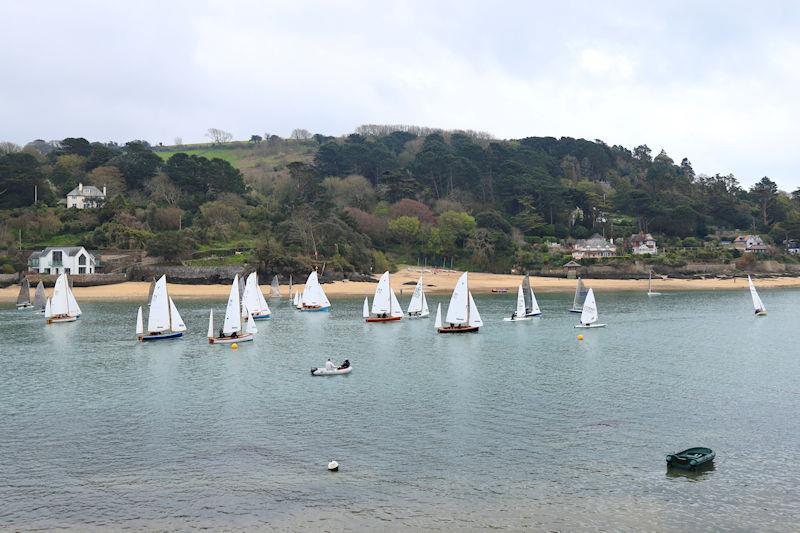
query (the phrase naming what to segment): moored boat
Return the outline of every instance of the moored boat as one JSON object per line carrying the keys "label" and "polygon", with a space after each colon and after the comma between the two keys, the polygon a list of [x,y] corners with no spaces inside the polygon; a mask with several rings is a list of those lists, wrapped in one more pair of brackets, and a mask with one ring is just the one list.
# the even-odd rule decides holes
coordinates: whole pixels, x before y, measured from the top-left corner
{"label": "moored boat", "polygon": [[709,465],[715,459],[715,453],[712,449],[704,447],[693,447],[674,454],[670,454],[666,456],[666,460],[668,468],[678,468],[688,470],[696,470],[702,466]]}

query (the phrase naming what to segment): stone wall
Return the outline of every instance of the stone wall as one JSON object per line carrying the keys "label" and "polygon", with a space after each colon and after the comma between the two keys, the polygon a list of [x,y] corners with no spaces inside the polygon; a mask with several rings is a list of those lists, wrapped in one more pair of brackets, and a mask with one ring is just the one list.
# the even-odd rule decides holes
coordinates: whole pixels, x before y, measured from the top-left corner
{"label": "stone wall", "polygon": [[[128,280],[126,273],[112,273],[110,274],[99,274],[69,275],[69,279],[73,287],[83,287],[107,285],[122,283]],[[29,272],[25,274],[31,286],[35,287],[41,280],[46,287],[53,287],[58,275],[41,274]]]}

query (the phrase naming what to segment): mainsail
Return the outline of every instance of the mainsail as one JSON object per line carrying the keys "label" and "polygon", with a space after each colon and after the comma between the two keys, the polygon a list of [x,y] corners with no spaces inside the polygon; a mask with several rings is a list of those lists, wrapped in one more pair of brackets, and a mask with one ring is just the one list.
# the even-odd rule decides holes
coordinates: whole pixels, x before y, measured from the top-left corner
{"label": "mainsail", "polygon": [[277,275],[275,275],[272,280],[270,288],[270,298],[280,298],[280,290],[279,281]]}
{"label": "mainsail", "polygon": [[588,293],[583,283],[581,278],[578,278],[577,283],[573,304],[572,310],[578,311],[582,309]]}
{"label": "mainsail", "polygon": [[223,327],[223,332],[226,336],[241,331],[240,293],[239,284],[240,286],[238,274],[236,274],[232,283],[228,301],[227,304],[225,317]]}
{"label": "mainsail", "polygon": [[588,325],[598,321],[598,312],[593,291],[592,289],[589,289],[584,302],[580,320],[581,324]]}
{"label": "mainsail", "polygon": [[36,309],[42,310],[45,308],[47,299],[43,283],[42,281],[39,281],[34,296],[33,304]]}
{"label": "mainsail", "polygon": [[525,293],[527,292],[524,288],[524,283],[518,287],[517,302],[516,301],[515,318],[523,318],[526,314],[526,302]]}
{"label": "mainsail", "polygon": [[754,285],[750,276],[748,275],[749,288],[751,295],[754,307],[756,313],[765,313],[766,309]]}
{"label": "mainsail", "polygon": [[18,295],[16,303],[17,306],[27,306],[31,304],[30,297],[30,287],[29,280],[24,277],[20,285],[20,289]]}
{"label": "mainsail", "polygon": [[445,321],[450,324],[455,325],[462,325],[468,323],[469,313],[469,301],[468,278],[468,273],[464,272],[457,282],[452,294],[449,304]]}

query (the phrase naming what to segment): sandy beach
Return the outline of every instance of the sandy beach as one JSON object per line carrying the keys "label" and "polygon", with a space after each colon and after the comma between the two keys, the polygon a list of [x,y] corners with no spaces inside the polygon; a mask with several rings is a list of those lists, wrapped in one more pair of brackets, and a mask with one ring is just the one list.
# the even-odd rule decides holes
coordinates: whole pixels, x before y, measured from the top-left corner
{"label": "sandy beach", "polygon": [[[90,287],[74,287],[74,293],[79,300],[121,300],[146,302],[150,284],[143,282],[127,282],[119,284]],[[705,280],[653,279],[653,289],[660,292],[700,290],[747,290],[746,278],[726,279],[711,278]],[[474,294],[491,293],[492,289],[507,289],[511,294],[521,282],[523,276],[482,273],[469,273],[470,287]],[[229,292],[229,285],[193,285],[169,284],[170,296],[178,299],[209,298],[225,300]],[[447,294],[452,291],[460,272],[437,270],[424,270],[424,274],[427,293]],[[340,281],[323,285],[329,297],[371,296],[375,289],[375,283]],[[647,291],[647,279],[631,280],[585,279],[585,284],[598,292],[607,291]],[[575,279],[531,277],[531,284],[536,292],[572,292],[575,288]],[[391,276],[392,285],[399,296],[410,294],[421,272],[417,269],[404,268]],[[790,277],[776,277],[756,280],[759,288],[785,288],[800,287],[800,278]],[[0,290],[0,302],[15,302],[19,288],[16,284]],[[288,296],[288,286],[281,285],[282,296]],[[265,294],[269,293],[269,285],[262,285]],[[295,289],[302,289],[303,285],[295,285]]]}

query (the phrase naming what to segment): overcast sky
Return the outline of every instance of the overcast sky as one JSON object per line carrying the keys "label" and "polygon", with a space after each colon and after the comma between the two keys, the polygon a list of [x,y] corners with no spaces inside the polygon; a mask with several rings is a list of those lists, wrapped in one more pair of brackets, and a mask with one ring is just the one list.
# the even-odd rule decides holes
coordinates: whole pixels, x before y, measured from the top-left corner
{"label": "overcast sky", "polygon": [[500,139],[533,136],[573,136],[633,147],[645,143],[656,153],[663,148],[677,162],[688,156],[698,173],[733,173],[747,186],[767,174],[787,191],[800,186],[795,158],[800,116],[800,2],[663,2],[660,7],[643,2],[419,1],[152,2],[0,1],[0,45],[4,51],[0,67],[0,139],[17,142],[78,136],[99,141],[141,139],[169,144],[179,135],[185,142],[202,141],[209,126],[231,131],[238,140],[266,132],[287,136],[294,127],[332,135],[348,133],[362,123],[398,123],[488,131]]}

